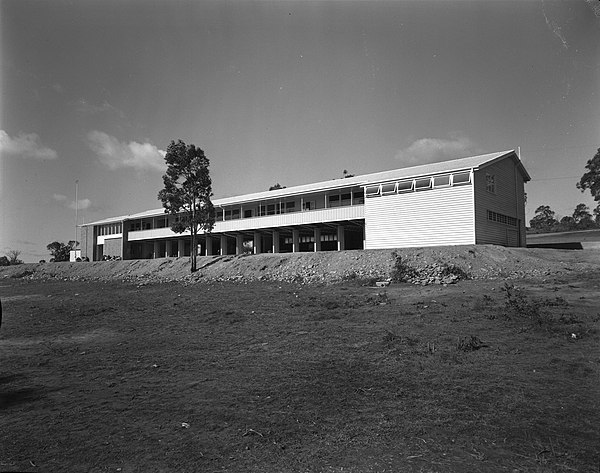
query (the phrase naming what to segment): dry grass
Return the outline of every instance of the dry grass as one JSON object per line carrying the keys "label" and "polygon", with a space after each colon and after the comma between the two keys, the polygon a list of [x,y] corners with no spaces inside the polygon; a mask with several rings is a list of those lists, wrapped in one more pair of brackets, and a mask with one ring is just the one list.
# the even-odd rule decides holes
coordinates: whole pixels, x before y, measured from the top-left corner
{"label": "dry grass", "polygon": [[[0,288],[5,318],[0,334],[0,471],[173,471],[330,472],[599,471],[600,274],[590,273],[557,280],[514,281],[510,297],[500,281],[465,281],[450,287],[393,284],[384,290],[362,286],[358,280],[327,286],[272,283],[155,284],[137,285],[122,283],[4,280]],[[526,312],[534,306],[546,323]]]}

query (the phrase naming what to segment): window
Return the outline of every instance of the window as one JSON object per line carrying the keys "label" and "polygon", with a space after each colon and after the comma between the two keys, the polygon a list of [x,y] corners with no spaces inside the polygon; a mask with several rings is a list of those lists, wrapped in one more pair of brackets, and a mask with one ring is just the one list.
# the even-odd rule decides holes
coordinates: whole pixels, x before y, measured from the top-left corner
{"label": "window", "polygon": [[364,193],[361,191],[357,192],[354,192],[353,195],[353,204],[355,205],[359,205],[364,204]]}
{"label": "window", "polygon": [[276,208],[275,204],[268,204],[266,214],[269,215],[274,215],[276,212]]}
{"label": "window", "polygon": [[512,226],[518,226],[518,220],[517,218],[498,213],[488,210],[487,215],[488,220]]}
{"label": "window", "polygon": [[382,184],[381,189],[381,194],[383,195],[387,195],[396,193],[396,183],[394,182],[395,183],[390,183]]}
{"label": "window", "polygon": [[248,210],[244,210],[244,218],[251,218],[253,213],[252,209],[246,209]]}
{"label": "window", "polygon": [[294,212],[296,211],[295,206],[295,201],[285,202],[285,212],[288,213]]}
{"label": "window", "polygon": [[314,210],[315,208],[315,202],[313,201],[305,201],[303,205],[303,210],[306,211]]}
{"label": "window", "polygon": [[470,172],[462,172],[460,173],[456,173],[452,175],[452,179],[453,185],[454,186],[469,184],[470,182]]}
{"label": "window", "polygon": [[422,190],[431,189],[432,182],[432,178],[423,178],[419,179],[415,179],[415,190]]}
{"label": "window", "polygon": [[339,207],[340,205],[340,195],[330,195],[329,198],[329,206],[332,207]]}
{"label": "window", "polygon": [[495,185],[495,175],[493,174],[486,174],[486,190],[491,193],[495,193],[496,190]]}
{"label": "window", "polygon": [[435,176],[433,185],[434,185],[434,188],[439,187],[445,187],[450,186],[450,175],[444,175],[442,176]]}
{"label": "window", "polygon": [[413,190],[413,183],[412,179],[407,181],[402,181],[398,182],[398,184],[397,188],[399,193],[402,192],[408,192]]}
{"label": "window", "polygon": [[370,186],[366,187],[366,197],[368,198],[380,196],[380,186],[378,185],[376,186]]}
{"label": "window", "polygon": [[341,206],[347,206],[351,205],[351,193],[341,194]]}

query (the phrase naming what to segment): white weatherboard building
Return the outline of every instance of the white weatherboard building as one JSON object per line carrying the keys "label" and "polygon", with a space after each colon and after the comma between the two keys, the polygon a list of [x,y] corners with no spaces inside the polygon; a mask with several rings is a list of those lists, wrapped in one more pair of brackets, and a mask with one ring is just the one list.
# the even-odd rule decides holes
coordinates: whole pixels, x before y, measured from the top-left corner
{"label": "white weatherboard building", "polygon": [[[397,248],[449,245],[494,244],[509,246],[525,246],[525,201],[524,184],[531,178],[513,150],[279,189],[213,200],[216,211],[216,221],[213,232],[199,236],[198,255],[240,254],[247,251],[255,253]],[[172,218],[161,208],[136,214],[105,219],[81,225],[81,256],[96,261],[108,256],[129,259],[157,258],[190,255],[190,233],[177,234],[169,230]]]}

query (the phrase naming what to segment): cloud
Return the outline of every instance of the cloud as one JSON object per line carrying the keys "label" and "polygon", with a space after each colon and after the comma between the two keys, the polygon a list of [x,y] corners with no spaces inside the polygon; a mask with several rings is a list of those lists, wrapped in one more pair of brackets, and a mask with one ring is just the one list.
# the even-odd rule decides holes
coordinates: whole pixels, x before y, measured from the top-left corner
{"label": "cloud", "polygon": [[[53,194],[52,197],[55,201],[67,208],[75,211],[75,201],[69,199],[66,195],[58,194]],[[82,210],[89,209],[92,205],[92,201],[89,199],[77,199],[77,209]]]}
{"label": "cloud", "polygon": [[463,157],[475,148],[474,143],[468,138],[464,136],[455,134],[450,136],[450,139],[428,138],[424,138],[414,141],[409,147],[399,150],[396,154],[395,158],[406,164],[413,165],[422,164]]}
{"label": "cloud", "polygon": [[123,112],[109,103],[105,100],[100,105],[94,104],[82,98],[75,103],[75,107],[78,112],[85,114],[97,114],[107,112],[114,112],[120,116],[124,116]]}
{"label": "cloud", "polygon": [[[60,194],[53,194],[53,199],[57,202],[61,204],[65,207],[70,209],[75,210],[76,204],[74,200],[73,201],[69,200],[67,196]],[[89,209],[91,206],[91,200],[87,199],[77,199],[77,209],[82,210]]]}
{"label": "cloud", "polygon": [[90,131],[87,136],[88,144],[98,157],[100,162],[112,170],[123,168],[133,168],[137,170],[148,170],[163,171],[165,167],[164,158],[166,152],[149,143],[140,143],[133,141],[127,143],[118,141],[116,138],[101,131]]}
{"label": "cloud", "polygon": [[0,152],[25,158],[37,159],[38,160],[52,160],[57,158],[57,152],[50,148],[43,146],[39,141],[39,136],[34,133],[20,133],[15,137],[10,137],[4,130],[0,130]]}

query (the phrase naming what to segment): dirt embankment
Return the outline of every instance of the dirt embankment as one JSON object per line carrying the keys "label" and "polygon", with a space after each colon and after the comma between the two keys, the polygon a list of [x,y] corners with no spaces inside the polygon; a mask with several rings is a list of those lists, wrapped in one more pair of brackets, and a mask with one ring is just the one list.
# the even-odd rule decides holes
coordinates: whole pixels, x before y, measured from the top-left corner
{"label": "dirt embankment", "polygon": [[598,269],[600,264],[600,250],[571,251],[567,250],[508,248],[490,245],[400,249],[396,250],[365,250],[334,252],[273,254],[198,257],[198,272],[189,274],[190,258],[167,258],[147,260],[65,263],[39,263],[0,268],[0,277],[24,277],[34,279],[114,280],[145,281],[167,281],[180,280],[185,282],[238,281],[243,282],[261,280],[326,283],[352,279],[387,279],[392,277],[400,257],[403,266],[425,276],[414,281],[422,284],[437,282],[435,274],[448,266],[458,268],[471,278],[477,279],[539,277],[564,272]]}

